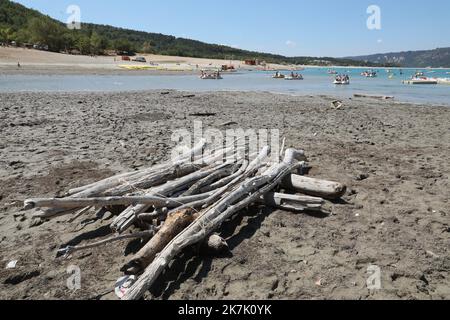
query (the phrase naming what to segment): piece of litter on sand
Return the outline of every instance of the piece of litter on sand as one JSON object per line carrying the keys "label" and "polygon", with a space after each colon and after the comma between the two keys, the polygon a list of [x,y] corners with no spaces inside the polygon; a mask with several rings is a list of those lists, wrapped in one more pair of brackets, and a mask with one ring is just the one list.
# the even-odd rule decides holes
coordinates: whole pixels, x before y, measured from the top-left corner
{"label": "piece of litter on sand", "polygon": [[323,279],[320,279],[316,281],[315,284],[317,286],[322,286],[323,282]]}
{"label": "piece of litter on sand", "polygon": [[355,213],[355,217],[359,217],[361,215],[357,213],[356,215]]}
{"label": "piece of litter on sand", "polygon": [[121,300],[123,297],[129,289],[134,283],[136,281],[136,277],[134,276],[124,276],[120,278],[119,278],[116,283],[115,286],[115,293]]}
{"label": "piece of litter on sand", "polygon": [[334,109],[338,110],[344,107],[344,106],[343,102],[339,100],[336,100],[331,102],[331,107]]}
{"label": "piece of litter on sand", "polygon": [[6,266],[6,269],[12,269],[16,268],[16,267],[18,260],[14,260],[10,261]]}
{"label": "piece of litter on sand", "polygon": [[438,255],[433,252],[428,250],[427,252],[426,250],[427,255],[428,255],[434,258],[439,258],[439,255]]}
{"label": "piece of litter on sand", "polygon": [[224,126],[237,125],[237,122],[231,121],[227,122],[226,122],[219,125],[219,126],[223,127]]}
{"label": "piece of litter on sand", "polygon": [[218,113],[214,113],[204,112],[205,113],[200,112],[198,113],[193,113],[189,114],[189,116],[204,117],[210,117],[218,115],[216,114]]}
{"label": "piece of litter on sand", "polygon": [[378,99],[385,100],[394,99],[394,96],[375,95],[367,94],[354,94],[353,96],[356,98],[367,98]]}

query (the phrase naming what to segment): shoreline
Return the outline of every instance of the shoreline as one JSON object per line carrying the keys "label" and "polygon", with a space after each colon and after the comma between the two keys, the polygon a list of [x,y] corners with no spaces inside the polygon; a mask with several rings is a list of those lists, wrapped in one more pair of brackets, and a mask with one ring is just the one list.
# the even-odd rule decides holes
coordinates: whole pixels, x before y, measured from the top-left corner
{"label": "shoreline", "polygon": [[31,90],[15,91],[10,91],[0,92],[0,95],[5,94],[40,94],[38,93],[49,94],[73,95],[82,94],[92,95],[99,94],[120,94],[124,95],[131,94],[141,94],[167,92],[173,92],[193,94],[205,94],[224,93],[243,94],[247,93],[258,94],[267,94],[284,96],[302,98],[308,98],[319,97],[333,100],[340,99],[351,101],[388,102],[394,105],[409,105],[418,107],[437,108],[450,108],[450,100],[447,105],[446,103],[422,102],[416,102],[405,100],[399,100],[395,97],[388,101],[373,97],[354,97],[353,94],[362,94],[365,92],[354,92],[348,96],[344,96],[325,94],[298,94],[283,92],[260,90],[232,90],[228,89],[218,90],[209,90],[201,91],[164,88],[162,89],[127,90],[110,90],[112,91],[99,90],[57,91],[35,91]]}
{"label": "shoreline", "polygon": [[[118,60],[119,56],[93,56],[74,55],[29,49],[9,47],[0,47],[0,74],[40,74],[115,74],[132,73],[138,71],[123,70],[119,69],[119,65],[155,66],[159,66],[163,69],[186,69],[183,71],[168,71],[169,73],[174,72],[180,72],[195,73],[202,69],[215,68],[219,68],[223,65],[233,65],[237,69],[248,70],[289,71],[300,68],[349,69],[356,69],[360,68],[373,69],[389,69],[396,70],[400,69],[409,70],[428,70],[428,68],[376,67],[354,66],[328,66],[306,65],[287,65],[268,63],[266,68],[262,66],[249,66],[238,60],[228,60],[201,58],[144,54],[138,54],[136,55],[146,57],[147,63],[131,62]],[[143,73],[154,74],[154,72],[162,72],[159,70],[138,70]],[[23,66],[20,70],[16,67],[18,62]],[[433,70],[446,70],[446,68],[433,68]]]}
{"label": "shoreline", "polygon": [[[88,64],[84,65],[64,64],[60,65],[56,64],[22,64],[21,68],[17,68],[17,64],[5,63],[0,63],[0,75],[132,75],[185,75],[198,74],[202,68],[190,70],[170,70],[171,66],[167,66],[167,70],[148,69],[136,70],[121,69],[118,65],[96,65]],[[318,69],[343,69],[352,70],[365,68],[378,70],[382,69],[399,70],[430,70],[425,68],[409,68],[397,67],[393,68],[377,67],[369,68],[362,66],[325,66],[303,65],[298,65],[297,68]],[[281,67],[271,67],[267,69],[261,68],[253,68],[246,66],[236,70],[236,72],[264,71],[271,72],[278,71],[283,72],[296,71],[291,67],[287,66]],[[450,70],[450,68],[433,68],[432,70]],[[135,65],[144,67],[148,66],[148,64],[142,65]],[[226,74],[226,71],[221,71]],[[127,64],[131,66],[132,64]]]}

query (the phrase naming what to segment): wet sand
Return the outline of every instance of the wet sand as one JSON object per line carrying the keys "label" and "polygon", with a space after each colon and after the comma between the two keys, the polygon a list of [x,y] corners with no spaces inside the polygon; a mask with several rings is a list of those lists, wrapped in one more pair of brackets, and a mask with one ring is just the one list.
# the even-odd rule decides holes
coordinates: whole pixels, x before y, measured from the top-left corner
{"label": "wet sand", "polygon": [[[194,97],[184,98],[184,93],[172,91],[163,95],[160,91],[118,93],[32,93],[0,94],[0,299],[116,299],[113,290],[115,281],[122,275],[119,268],[128,257],[139,248],[139,242],[127,241],[78,253],[68,260],[57,256],[57,250],[67,244],[77,245],[108,236],[111,215],[96,220],[93,212],[68,224],[68,216],[33,227],[29,212],[20,212],[21,202],[28,197],[60,195],[69,188],[84,185],[116,173],[149,166],[167,159],[174,144],[170,140],[172,131],[181,127],[193,130],[193,120],[202,120],[205,126],[217,127],[228,121],[237,122],[231,128],[279,129],[286,137],[288,146],[305,149],[312,167],[311,176],[339,181],[348,185],[348,191],[341,202],[330,204],[334,215],[326,217],[292,213],[269,209],[252,209],[244,212],[236,219],[225,224],[221,230],[231,249],[230,254],[220,257],[198,256],[194,249],[186,250],[153,287],[147,298],[168,299],[450,299],[449,217],[450,209],[450,108],[415,105],[369,99],[346,99],[342,110],[330,109],[331,97],[295,97],[265,93],[196,93]],[[81,289],[74,292],[66,288],[66,267],[78,265],[82,273]],[[369,265],[377,265],[381,271],[381,290],[368,290],[366,283]],[[199,118],[189,115],[198,112],[216,113],[216,116]],[[6,270],[5,265],[12,260],[18,260],[16,268]]]}

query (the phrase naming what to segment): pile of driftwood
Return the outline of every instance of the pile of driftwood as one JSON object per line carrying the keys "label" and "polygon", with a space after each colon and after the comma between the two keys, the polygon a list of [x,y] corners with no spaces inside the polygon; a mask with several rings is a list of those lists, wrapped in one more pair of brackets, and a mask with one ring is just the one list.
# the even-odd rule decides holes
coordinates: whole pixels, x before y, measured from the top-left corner
{"label": "pile of driftwood", "polygon": [[[40,209],[34,215],[42,219],[49,219],[66,215],[72,215],[71,221],[95,207],[102,212],[110,212],[117,215],[110,225],[116,234],[110,238],[83,246],[65,248],[63,253],[67,254],[124,239],[135,238],[143,239],[144,244],[141,250],[133,256],[121,270],[126,274],[139,276],[136,281],[123,296],[125,300],[141,298],[144,294],[169,264],[186,247],[203,242],[211,247],[219,249],[226,245],[225,241],[215,234],[224,222],[232,218],[243,209],[253,205],[264,205],[297,212],[312,211],[324,211],[325,199],[337,199],[345,193],[345,186],[338,183],[305,177],[298,174],[306,165],[306,158],[303,151],[291,149],[281,150],[284,159],[271,159],[269,147],[264,147],[258,155],[249,156],[248,152],[234,146],[220,150],[204,152],[208,147],[204,141],[200,141],[193,149],[166,163],[146,169],[118,175],[89,185],[71,190],[64,198],[30,199],[25,201],[25,209]],[[278,192],[290,189],[291,194]]]}

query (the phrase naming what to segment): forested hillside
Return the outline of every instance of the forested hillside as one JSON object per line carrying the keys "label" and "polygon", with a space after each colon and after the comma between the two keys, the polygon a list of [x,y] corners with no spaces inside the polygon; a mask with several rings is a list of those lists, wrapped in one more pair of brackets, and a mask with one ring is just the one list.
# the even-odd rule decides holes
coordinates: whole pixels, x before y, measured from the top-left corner
{"label": "forested hillside", "polygon": [[83,23],[80,30],[71,30],[63,23],[19,4],[6,0],[0,0],[0,42],[7,43],[14,41],[19,44],[28,44],[45,46],[49,51],[60,52],[76,51],[82,54],[102,54],[107,50],[114,50],[122,52],[136,52],[205,58],[230,59],[242,60],[249,59],[257,59],[272,63],[323,65],[364,65],[373,66],[373,63],[358,62],[350,59],[303,57],[291,57],[243,50],[221,45],[209,44],[198,41],[160,34],[119,28],[111,26]]}

